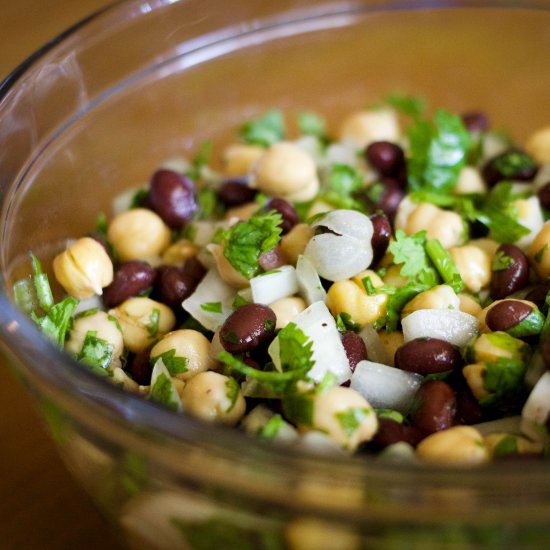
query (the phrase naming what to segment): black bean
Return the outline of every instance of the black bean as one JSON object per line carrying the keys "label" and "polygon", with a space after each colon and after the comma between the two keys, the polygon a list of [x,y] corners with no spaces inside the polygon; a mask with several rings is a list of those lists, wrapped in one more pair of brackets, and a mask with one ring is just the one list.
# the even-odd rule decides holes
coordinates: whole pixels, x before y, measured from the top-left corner
{"label": "black bean", "polygon": [[374,265],[383,257],[387,250],[391,236],[391,225],[386,215],[384,214],[374,214],[369,216],[370,219],[373,225],[373,235],[371,240],[371,244],[373,249],[373,256],[372,265]]}
{"label": "black bean", "polygon": [[456,416],[456,422],[462,424],[473,424],[478,423],[484,420],[486,415],[485,411],[481,406],[469,388],[464,388],[457,391],[456,396],[456,403],[457,407]]}
{"label": "black bean", "polygon": [[247,203],[253,201],[258,191],[248,186],[247,178],[233,178],[223,181],[218,191],[218,198],[228,208],[242,205]]}
{"label": "black bean", "polygon": [[550,181],[549,181],[538,189],[537,195],[541,204],[544,209],[550,210]]}
{"label": "black bean", "polygon": [[106,307],[110,308],[118,306],[128,298],[142,294],[153,287],[156,277],[156,270],[146,262],[135,260],[119,264],[114,274],[112,283],[103,289],[103,301]]}
{"label": "black bean", "polygon": [[267,306],[259,304],[246,304],[235,310],[226,320],[223,324],[220,330],[220,341],[225,350],[231,353],[237,354],[251,351],[270,338],[274,334],[276,322],[276,317],[274,312]]}
{"label": "black bean", "polygon": [[456,400],[455,393],[451,386],[445,382],[440,380],[432,380],[423,384],[416,393],[414,409],[412,415],[412,424],[422,431],[428,434],[447,429],[453,425],[456,413]]}
{"label": "black bean", "polygon": [[196,283],[200,282],[207,272],[206,268],[202,264],[194,255],[186,260],[181,270],[185,275],[189,275]]}
{"label": "black bean", "polygon": [[490,295],[495,300],[502,299],[523,288],[529,283],[529,264],[526,256],[521,249],[514,245],[510,244],[501,244],[497,250],[493,267],[490,288]]}
{"label": "black bean", "polygon": [[160,169],[152,177],[150,184],[149,197],[149,201],[153,210],[159,215],[168,226],[174,229],[180,229],[186,222],[190,221],[197,207],[194,182],[189,178],[172,170]]}
{"label": "black bean", "polygon": [[365,151],[365,157],[367,161],[381,176],[388,177],[397,176],[405,163],[405,158],[403,150],[400,146],[394,143],[386,141],[378,141],[368,145]]}
{"label": "black bean", "polygon": [[464,125],[469,132],[484,132],[488,130],[490,126],[490,122],[489,119],[485,113],[477,111],[471,111],[464,113],[461,117]]}
{"label": "black bean", "polygon": [[356,333],[351,331],[347,331],[341,335],[342,343],[352,372],[354,371],[356,366],[360,361],[369,359],[366,346],[362,338]]}
{"label": "black bean", "polygon": [[295,208],[291,203],[279,197],[275,197],[266,202],[265,211],[274,210],[281,214],[282,218],[281,229],[282,227],[282,234],[286,234],[296,225],[300,222],[299,217]]}
{"label": "black bean", "polygon": [[150,362],[150,348],[131,356],[126,369],[128,373],[135,382],[141,385],[146,386],[150,385],[152,371],[153,367]]}
{"label": "black bean", "polygon": [[269,271],[277,268],[288,263],[288,262],[280,246],[278,245],[271,250],[262,254],[258,259],[258,263],[264,271]]}
{"label": "black bean", "polygon": [[375,207],[383,211],[392,224],[398,208],[401,201],[405,195],[405,191],[399,181],[393,178],[383,178],[383,190],[375,204]]}
{"label": "black bean", "polygon": [[540,283],[535,285],[526,292],[524,299],[531,302],[535,303],[539,309],[543,309],[545,305],[546,296],[550,290],[550,285],[547,283]]}
{"label": "black bean", "polygon": [[543,360],[547,370],[550,370],[550,334],[547,334],[544,338],[541,345],[540,349]]}
{"label": "black bean", "polygon": [[416,447],[420,441],[424,438],[424,434],[416,427],[398,422],[389,418],[379,418],[379,427],[372,441],[371,446],[376,450],[383,449],[393,444],[400,442],[404,442]]}
{"label": "black bean", "polygon": [[174,266],[162,265],[157,268],[157,279],[154,290],[154,297],[169,307],[176,312],[182,312],[182,301],[188,297],[196,288],[197,282],[192,276],[187,273],[181,268]]}
{"label": "black bean", "polygon": [[503,180],[526,181],[531,181],[536,174],[538,168],[535,161],[526,153],[520,150],[514,149],[510,149],[500,154],[488,161],[482,170],[483,177],[488,185],[492,186]]}
{"label": "black bean", "polygon": [[462,365],[462,358],[459,349],[455,346],[446,341],[435,338],[426,337],[428,338],[417,338],[404,344],[396,351],[395,358],[395,366],[403,370],[424,375],[439,373],[453,370]]}
{"label": "black bean", "polygon": [[518,300],[508,299],[498,303],[491,307],[487,312],[485,321],[491,331],[506,331],[514,327],[527,317],[533,311],[533,307],[528,304]]}

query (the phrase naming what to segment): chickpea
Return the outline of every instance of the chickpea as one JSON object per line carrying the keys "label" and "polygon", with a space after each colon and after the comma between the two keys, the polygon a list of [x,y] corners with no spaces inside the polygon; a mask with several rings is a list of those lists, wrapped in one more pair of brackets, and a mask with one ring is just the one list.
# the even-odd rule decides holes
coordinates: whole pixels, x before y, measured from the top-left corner
{"label": "chickpea", "polygon": [[231,177],[243,176],[249,173],[253,164],[262,156],[265,151],[263,147],[254,145],[240,144],[232,144],[225,149],[223,153],[223,171],[226,176]]}
{"label": "chickpea", "polygon": [[227,220],[234,220],[235,218],[241,221],[245,221],[249,219],[262,207],[256,202],[250,202],[231,208],[226,211],[224,218]]}
{"label": "chickpea", "polygon": [[516,434],[502,433],[490,433],[484,437],[484,443],[492,457],[497,457],[502,456],[499,452],[499,446],[507,441],[512,443],[515,448],[515,452],[512,454],[525,455],[540,455],[543,451],[543,447],[541,443],[532,441],[523,436]]}
{"label": "chickpea", "polygon": [[485,194],[487,191],[487,187],[481,175],[479,170],[471,166],[464,166],[460,171],[457,183],[453,190],[453,193],[458,194],[476,193]]}
{"label": "chickpea", "polygon": [[409,216],[405,228],[405,233],[412,235],[422,230],[426,230],[428,239],[438,239],[443,247],[448,249],[454,246],[459,246],[465,241],[466,231],[465,225],[460,215],[454,212],[444,210],[430,203],[420,203],[412,212]]}
{"label": "chickpea", "polygon": [[487,254],[492,258],[494,257],[500,245],[500,244],[492,239],[488,238],[480,238],[478,239],[473,239],[468,242],[468,246],[474,246],[478,248]]}
{"label": "chickpea", "polygon": [[223,253],[223,245],[217,244],[211,244],[206,247],[208,251],[210,251],[214,259],[219,275],[224,282],[236,289],[243,289],[249,286],[249,281],[231,265]]}
{"label": "chickpea", "polygon": [[464,245],[459,247],[452,247],[449,251],[454,263],[464,282],[467,289],[472,292],[479,292],[482,288],[486,288],[490,284],[491,276],[491,257],[477,246]]}
{"label": "chickpea", "polygon": [[156,339],[170,331],[174,327],[176,320],[174,314],[170,308],[164,304],[145,297],[134,297],[126,300],[121,304],[108,312],[118,320],[121,327],[125,346],[128,350],[135,353],[143,350],[153,343]]}
{"label": "chickpea", "polygon": [[113,264],[108,254],[100,243],[89,237],[85,237],[78,240],[64,251],[56,256],[53,261],[53,269],[56,279],[63,287],[67,293],[80,299],[87,299],[96,294],[101,295],[102,289],[110,284],[113,280]]}
{"label": "chickpea", "polygon": [[471,295],[463,293],[458,294],[459,300],[459,310],[474,316],[477,316],[481,310],[481,306]]}
{"label": "chickpea", "polygon": [[381,316],[385,314],[388,295],[383,293],[377,294],[371,296],[367,295],[366,291],[354,282],[350,280],[336,281],[329,289],[327,295],[327,305],[333,316],[343,313],[348,313],[356,324],[362,326],[374,322]]}
{"label": "chickpea", "polygon": [[112,345],[112,349],[111,368],[120,367],[121,362],[120,359],[124,350],[123,336],[115,318],[100,310],[90,310],[91,314],[87,312],[75,318],[68,338],[65,344],[65,349],[75,355],[78,355],[81,351],[86,337],[89,332],[95,332],[96,337],[107,342]]}
{"label": "chickpea", "polygon": [[184,410],[197,417],[210,422],[219,422],[226,425],[233,426],[245,415],[246,403],[238,384],[234,379],[213,371],[208,371],[197,374],[188,380],[181,396]]}
{"label": "chickpea", "polygon": [[539,200],[537,196],[533,196],[526,199],[519,199],[512,202],[512,205],[517,214],[517,221],[527,229],[529,230],[529,234],[525,235],[515,242],[515,245],[525,250],[530,246],[538,232],[541,230],[544,224],[544,217]]}
{"label": "chickpea", "polygon": [[307,218],[310,218],[316,215],[335,210],[335,207],[326,202],[321,199],[316,199],[310,207],[307,213]]}
{"label": "chickpea", "polygon": [[428,309],[454,309],[458,310],[460,305],[460,300],[450,285],[439,285],[431,289],[420,293],[406,304],[402,311],[402,318],[417,310]]}
{"label": "chickpea", "polygon": [[531,264],[538,276],[543,280],[550,278],[550,221],[547,221],[536,235],[533,240],[529,248],[528,256]]}
{"label": "chickpea", "polygon": [[472,426],[454,426],[445,430],[433,433],[421,441],[417,447],[417,456],[423,461],[437,465],[456,466],[472,466],[484,464],[490,460],[490,455],[488,450],[484,444],[482,435]]}
{"label": "chickpea", "polygon": [[484,374],[486,370],[486,366],[484,362],[480,362],[467,365],[463,368],[462,372],[472,393],[477,400],[479,400],[489,395],[489,394],[485,388],[484,379]]}
{"label": "chickpea", "polygon": [[374,141],[386,141],[395,142],[399,141],[400,135],[400,130],[397,116],[394,110],[388,109],[380,109],[378,110],[364,110],[351,113],[348,117],[344,119],[339,131],[339,135],[340,141],[346,142],[351,142],[358,148],[364,148]]}
{"label": "chickpea", "polygon": [[361,546],[358,534],[339,525],[321,520],[304,517],[293,520],[289,523],[286,532],[286,538],[289,550],[318,550],[321,548],[324,550],[358,550]]}
{"label": "chickpea", "polygon": [[337,386],[316,394],[313,405],[313,428],[328,434],[333,439],[344,449],[353,452],[361,442],[368,441],[373,437],[378,427],[377,416],[368,402],[356,391],[348,387]]}
{"label": "chickpea", "polygon": [[314,230],[307,224],[301,223],[294,226],[290,231],[290,232],[283,236],[280,243],[281,250],[291,265],[296,265],[299,255],[303,254],[308,242],[314,234]]}
{"label": "chickpea", "polygon": [[172,359],[180,359],[185,363],[184,372],[173,373],[171,370],[172,377],[182,380],[187,380],[200,372],[217,368],[217,362],[210,357],[210,341],[201,333],[195,330],[183,329],[167,333],[152,348],[150,353],[151,361],[165,354],[173,354]]}
{"label": "chickpea", "polygon": [[148,260],[163,253],[170,243],[171,234],[169,228],[155,212],[142,208],[136,208],[117,215],[111,222],[108,229],[108,237],[115,249],[121,261],[140,260]]}
{"label": "chickpea", "polygon": [[185,263],[185,261],[196,255],[200,250],[198,246],[186,239],[180,239],[166,249],[162,255],[162,264],[165,265],[180,266]]}
{"label": "chickpea", "polygon": [[[401,288],[407,284],[408,279],[400,274],[402,266],[394,264],[387,268],[386,272],[383,277],[384,284],[390,287]],[[392,258],[393,261],[393,255]]]}
{"label": "chickpea", "polygon": [[550,125],[537,131],[528,138],[525,147],[526,152],[530,154],[534,158],[537,163],[542,164],[550,162]]}
{"label": "chickpea", "polygon": [[300,313],[306,309],[307,305],[304,299],[299,297],[286,297],[269,304],[269,306],[276,315],[276,329],[282,329]]}
{"label": "chickpea", "polygon": [[290,201],[306,201],[315,197],[319,188],[319,182],[315,163],[313,159],[294,144],[287,142],[279,142],[270,146],[266,151],[257,161],[252,168],[250,185],[271,196],[277,196]]}
{"label": "chickpea", "polygon": [[396,331],[388,332],[385,330],[381,330],[378,334],[389,359],[388,364],[393,367],[395,364],[395,354],[397,350],[404,344],[404,337],[402,331]]}

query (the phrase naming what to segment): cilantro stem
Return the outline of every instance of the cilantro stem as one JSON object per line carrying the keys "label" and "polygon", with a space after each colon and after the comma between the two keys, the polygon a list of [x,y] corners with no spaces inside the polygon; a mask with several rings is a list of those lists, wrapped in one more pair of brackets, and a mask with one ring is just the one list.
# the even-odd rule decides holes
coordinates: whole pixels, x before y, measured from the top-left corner
{"label": "cilantro stem", "polygon": [[34,274],[34,284],[39,305],[44,312],[48,312],[54,303],[53,295],[49,283],[47,275],[42,270],[39,260],[31,253],[31,258]]}
{"label": "cilantro stem", "polygon": [[456,294],[463,291],[465,286],[461,276],[456,267],[449,252],[443,247],[438,239],[429,239],[424,246],[427,254],[445,283],[452,287]]}

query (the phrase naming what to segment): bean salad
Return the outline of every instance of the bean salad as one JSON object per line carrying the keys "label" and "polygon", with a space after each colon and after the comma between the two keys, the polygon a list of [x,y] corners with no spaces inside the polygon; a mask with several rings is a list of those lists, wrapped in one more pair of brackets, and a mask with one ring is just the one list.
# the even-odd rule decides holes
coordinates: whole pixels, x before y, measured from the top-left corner
{"label": "bean salad", "polygon": [[440,108],[431,113],[422,99],[394,94],[375,106],[354,111],[329,133],[322,117],[313,112],[296,113],[293,133],[287,130],[288,121],[278,109],[257,115],[238,128],[234,141],[216,152],[208,141],[199,146],[194,157],[169,159],[153,173],[147,184],[119,194],[109,214],[100,213],[89,235],[73,238],[53,259],[51,269],[64,294],[55,300],[41,260],[31,254],[32,274],[14,284],[16,305],[28,313],[46,336],[98,376],[174,412],[233,427],[253,437],[327,453],[374,456],[378,459],[473,467],[495,460],[545,458],[549,447],[550,411],[550,180],[550,125],[536,131],[521,145],[493,127],[487,115],[478,111],[456,114]]}

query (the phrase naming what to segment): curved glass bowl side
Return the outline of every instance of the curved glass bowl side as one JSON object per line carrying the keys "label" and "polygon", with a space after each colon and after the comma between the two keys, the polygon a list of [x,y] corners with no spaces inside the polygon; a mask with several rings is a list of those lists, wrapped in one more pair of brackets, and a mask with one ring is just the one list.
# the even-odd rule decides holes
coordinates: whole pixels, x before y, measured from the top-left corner
{"label": "curved glass bowl side", "polygon": [[[216,14],[205,23],[197,18],[183,27],[194,34],[186,43],[178,16],[168,26],[171,10],[195,9],[197,2],[158,2],[127,2],[99,16],[35,62],[10,89],[0,105],[0,142],[7,145],[1,167],[4,204],[2,261],[5,284],[10,284],[17,273],[9,273],[20,250],[45,251],[50,238],[57,242],[92,225],[99,201],[82,206],[82,196],[95,196],[98,186],[107,193],[101,203],[107,205],[121,176],[128,187],[166,154],[179,150],[191,150],[199,140],[194,130],[214,133],[221,144],[246,113],[254,113],[276,101],[290,108],[303,107],[309,99],[317,106],[329,106],[334,121],[366,91],[350,87],[341,95],[338,83],[327,92],[328,79],[319,77],[320,64],[332,69],[338,64],[327,55],[334,46],[310,24],[308,38],[294,37],[291,31],[267,41],[261,31],[262,17],[245,2],[236,2],[235,20],[248,21],[240,26],[219,26],[221,15],[211,2],[199,8]],[[144,520],[152,502],[163,511],[156,517],[167,537],[184,535],[190,521],[199,524],[218,516],[246,531],[274,532],[276,537],[289,537],[287,522],[292,526],[330,524],[332,533],[344,530],[343,536],[362,536],[364,540],[415,540],[434,532],[479,543],[499,536],[498,525],[506,522],[508,541],[525,542],[524,537],[547,537],[544,527],[550,515],[550,481],[542,464],[526,472],[521,465],[500,465],[472,473],[389,465],[380,462],[316,457],[280,448],[271,449],[238,433],[175,416],[114,387],[104,385],[38,337],[36,330],[2,295],[0,299],[0,328],[4,351],[36,394],[69,466],[106,513],[127,526],[149,525]],[[477,63],[469,57],[455,69],[441,73],[444,53],[434,54],[423,41],[425,59],[439,69],[440,82],[412,70],[402,73],[438,98],[460,107],[466,97],[488,98],[490,89],[484,81],[473,90],[444,91],[448,85],[477,75],[497,54],[478,55]],[[344,5],[347,18],[336,32],[350,52],[354,38],[352,21],[362,21],[361,9],[403,8],[403,3],[351,2],[343,4],[320,2],[307,17],[302,6],[299,17],[330,18],[324,10]],[[170,122],[191,119],[202,98],[220,108],[187,124],[185,140],[166,131]],[[261,100],[252,86],[235,87],[230,80],[217,80],[221,67],[226,78],[236,66],[250,84],[255,72],[269,89]],[[105,71],[105,52],[141,35],[125,62],[111,72]],[[146,99],[148,118],[129,121],[123,114],[107,123],[103,120],[127,104],[126,114],[144,113],[134,94]],[[370,48],[389,28],[381,11],[369,27]],[[409,28],[420,21],[425,29],[446,19],[428,12],[404,25],[414,38],[420,33]],[[205,52],[205,24],[211,26],[209,45],[221,48],[216,55],[204,56],[202,62],[190,63],[191,53]],[[131,151],[109,157],[106,130]],[[376,97],[387,85],[401,82],[397,76],[378,83],[367,79],[370,97]],[[288,99],[288,85],[300,66],[307,82]],[[142,6],[149,6],[157,24],[144,34]],[[182,90],[186,104],[161,101],[176,89]],[[31,228],[36,205],[44,205],[49,222],[41,219]],[[352,58],[340,74],[347,79],[362,65]],[[190,498],[197,513],[190,519],[169,516],[189,507]],[[404,67],[410,58],[393,48],[392,62]],[[307,45],[312,45],[320,59],[313,65],[306,64]],[[550,76],[539,70],[537,88],[547,86]],[[149,133],[128,139],[147,120]],[[264,8],[269,16],[295,2]],[[533,28],[533,18],[518,19],[517,26]],[[222,56],[232,39],[236,57]],[[68,193],[60,183],[69,181],[79,193]],[[283,29],[290,12],[270,27]],[[152,40],[170,30],[174,31],[164,43]],[[533,47],[549,44],[536,32]],[[505,74],[506,66],[485,77],[495,79]],[[135,158],[145,149],[152,153],[146,162]],[[536,110],[532,106],[525,123],[527,128]],[[176,109],[159,117],[165,104]],[[507,59],[514,67],[523,53]],[[388,16],[395,32],[396,12]],[[544,67],[544,59],[536,58],[535,67]],[[288,61],[289,48],[295,48],[293,61]],[[276,69],[264,67],[267,58]],[[146,147],[154,135],[154,147]],[[194,47],[181,50],[183,43]]]}

